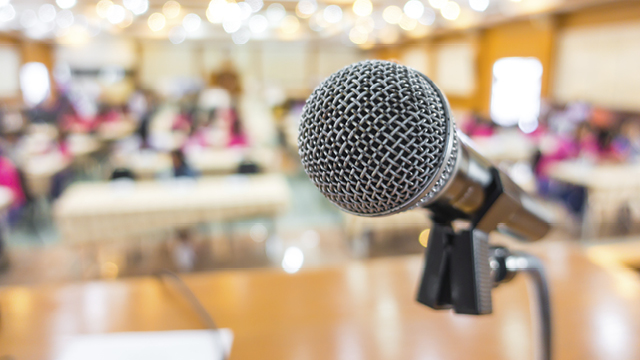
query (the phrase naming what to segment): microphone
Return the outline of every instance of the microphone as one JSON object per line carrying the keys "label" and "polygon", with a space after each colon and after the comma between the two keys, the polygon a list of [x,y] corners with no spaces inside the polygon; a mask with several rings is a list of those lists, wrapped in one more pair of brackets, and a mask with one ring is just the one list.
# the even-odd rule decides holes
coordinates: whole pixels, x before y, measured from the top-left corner
{"label": "microphone", "polygon": [[344,211],[361,216],[384,216],[419,207],[429,209],[436,224],[447,224],[456,219],[469,219],[475,228],[486,233],[497,229],[527,240],[536,240],[545,236],[550,228],[541,206],[506,175],[473,149],[465,135],[457,132],[447,98],[430,79],[414,69],[388,61],[368,60],[350,65],[333,74],[318,86],[307,100],[302,113],[298,140],[299,152],[305,172],[324,196]]}

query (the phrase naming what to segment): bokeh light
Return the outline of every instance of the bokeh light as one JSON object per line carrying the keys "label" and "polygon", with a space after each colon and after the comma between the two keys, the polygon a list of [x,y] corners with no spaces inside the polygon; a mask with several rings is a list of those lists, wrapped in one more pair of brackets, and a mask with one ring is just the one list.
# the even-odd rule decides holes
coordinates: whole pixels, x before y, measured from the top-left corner
{"label": "bokeh light", "polygon": [[154,13],[149,16],[148,21],[148,25],[151,30],[155,32],[162,30],[165,27],[166,23],[166,19],[164,15],[160,13]]}

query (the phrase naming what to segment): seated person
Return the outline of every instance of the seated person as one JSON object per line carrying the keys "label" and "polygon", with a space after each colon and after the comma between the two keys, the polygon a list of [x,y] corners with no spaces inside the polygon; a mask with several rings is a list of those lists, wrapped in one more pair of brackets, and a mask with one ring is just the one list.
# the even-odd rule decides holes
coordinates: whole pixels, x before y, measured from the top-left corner
{"label": "seated person", "polygon": [[186,161],[185,156],[182,150],[178,149],[171,152],[173,177],[189,177],[194,178],[198,176],[197,172],[188,165]]}

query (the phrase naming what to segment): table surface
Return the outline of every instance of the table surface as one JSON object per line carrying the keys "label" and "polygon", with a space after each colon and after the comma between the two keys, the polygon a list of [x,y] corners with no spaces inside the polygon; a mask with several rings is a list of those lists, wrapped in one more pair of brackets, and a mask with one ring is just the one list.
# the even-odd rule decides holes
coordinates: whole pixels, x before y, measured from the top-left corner
{"label": "table surface", "polygon": [[561,161],[551,166],[549,174],[551,178],[559,181],[584,186],[591,189],[598,190],[614,190],[618,188],[634,186],[640,186],[640,163],[592,163],[580,160],[568,160]]}
{"label": "table surface", "polygon": [[287,210],[291,200],[289,185],[285,177],[280,174],[265,174],[263,175],[239,175],[178,179],[170,179],[155,181],[138,181],[122,180],[111,182],[92,182],[72,184],[54,204],[54,214],[62,239],[73,242],[120,239],[144,234],[157,230],[186,227],[214,221],[234,221],[267,217],[271,218]]}
{"label": "table surface", "polygon": [[[519,275],[513,281],[493,290],[494,314],[478,317],[453,314],[449,311],[435,311],[417,304],[414,297],[423,262],[420,256],[410,256],[355,262],[329,268],[302,269],[298,274],[288,274],[278,270],[240,270],[184,275],[186,282],[221,327],[232,329],[235,337],[230,359],[451,359],[533,359],[533,339],[525,277]],[[186,301],[173,289],[152,278],[134,278],[115,281],[0,288],[1,325],[0,332],[0,356],[9,355],[17,359],[38,359],[55,358],[68,335],[109,332],[197,329],[204,327]],[[555,359],[639,359],[640,355],[640,287],[637,275],[599,267],[588,260],[576,246],[558,242],[533,244],[530,248],[544,259],[550,280],[555,334]]]}

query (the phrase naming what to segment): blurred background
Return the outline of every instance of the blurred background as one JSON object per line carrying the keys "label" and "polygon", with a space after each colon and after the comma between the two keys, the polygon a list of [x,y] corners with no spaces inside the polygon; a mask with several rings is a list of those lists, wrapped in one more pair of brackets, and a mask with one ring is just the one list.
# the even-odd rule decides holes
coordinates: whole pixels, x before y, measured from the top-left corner
{"label": "blurred background", "polygon": [[[496,297],[496,318],[479,323],[417,306],[412,299],[430,226],[426,212],[417,210],[382,218],[358,218],[341,212],[321,195],[302,170],[297,147],[298,125],[305,99],[323,79],[348,64],[367,59],[391,60],[414,68],[429,76],[448,96],[458,127],[472,139],[477,150],[510,175],[525,190],[543,199],[556,226],[539,247],[553,281],[554,304],[577,313],[556,312],[562,339],[593,330],[580,341],[559,341],[564,358],[638,359],[640,287],[640,29],[640,1],[589,0],[0,0],[0,342],[18,358],[0,349],[0,359],[47,358],[57,343],[49,335],[114,331],[189,329],[200,326],[192,315],[174,315],[175,305],[146,278],[165,268],[186,275],[209,311],[217,314],[238,335],[233,354],[250,359],[268,353],[278,359],[288,358],[265,345],[294,349],[290,358],[305,359],[319,355],[344,358],[441,358],[452,351],[463,359],[465,346],[434,352],[459,334],[488,352],[486,358],[520,359],[531,351],[528,310],[523,282]],[[349,317],[329,335],[326,323],[336,313]],[[304,325],[273,331],[267,324],[288,324],[298,318]],[[408,336],[430,324],[441,324],[428,336]],[[302,308],[310,303],[318,310],[315,318]],[[513,243],[494,234],[492,240]]]}
{"label": "blurred background", "polygon": [[459,127],[474,140],[477,150],[510,174],[524,189],[545,199],[554,216],[556,231],[550,237],[587,246],[622,242],[626,253],[640,237],[640,67],[640,3],[632,1],[563,0],[503,0],[315,1],[135,0],[1,0],[0,5],[0,205],[3,215],[0,254],[0,284],[25,284],[148,275],[166,267],[183,272],[233,268],[282,268],[288,272],[369,257],[380,257],[423,252],[429,224],[424,212],[416,211],[373,220],[345,215],[325,200],[304,175],[297,153],[297,127],[304,101],[324,77],[349,64],[366,59],[386,59],[410,66],[431,77],[448,97]]}

